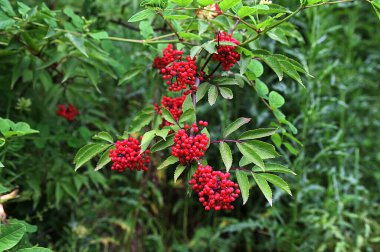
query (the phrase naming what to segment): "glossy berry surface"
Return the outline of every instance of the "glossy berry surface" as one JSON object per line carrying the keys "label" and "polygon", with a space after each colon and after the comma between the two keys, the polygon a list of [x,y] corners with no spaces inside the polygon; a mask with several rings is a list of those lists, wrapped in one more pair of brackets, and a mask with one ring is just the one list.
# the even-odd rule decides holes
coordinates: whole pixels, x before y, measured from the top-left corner
{"label": "glossy berry surface", "polygon": [[58,110],[56,110],[56,114],[59,116],[63,117],[69,121],[73,121],[78,114],[79,116],[79,112],[72,104],[68,104],[66,107],[64,104],[59,104],[58,106]]}
{"label": "glossy berry surface", "polygon": [[[162,110],[160,106],[164,107],[165,108],[172,114],[175,121],[178,121],[183,112],[182,110],[182,106],[185,99],[186,99],[186,95],[181,95],[183,96],[173,98],[171,97],[165,96],[161,99],[161,106],[157,104],[155,104],[155,109],[159,115],[162,115]],[[163,122],[161,126],[161,127],[165,126],[169,126],[173,124],[167,121],[163,118]]]}
{"label": "glossy berry surface", "polygon": [[177,50],[174,49],[172,44],[170,44],[165,48],[163,50],[163,57],[157,57],[154,59],[153,66],[154,68],[161,69],[165,67],[171,63],[175,61],[180,60],[183,54],[183,51]]}
{"label": "glossy berry surface", "polygon": [[204,166],[200,163],[197,170],[194,174],[189,182],[193,190],[198,193],[199,200],[207,211],[213,209],[217,211],[222,210],[232,210],[235,208],[231,203],[235,201],[239,197],[240,191],[238,188],[238,184],[229,179],[231,173],[224,173],[220,171],[214,171],[211,166]]}
{"label": "glossy berry surface", "polygon": [[231,34],[229,34],[226,32],[218,32],[215,40],[217,43],[217,54],[213,54],[212,59],[221,63],[222,69],[227,72],[230,68],[236,64],[236,62],[240,60],[240,55],[239,53],[235,51],[235,46],[231,45],[220,45],[220,42],[231,42],[237,45],[241,44],[240,43],[239,41],[233,38]]}
{"label": "glossy berry surface", "polygon": [[200,131],[196,123],[194,123],[191,128],[189,125],[185,125],[185,129],[181,129],[175,134],[174,139],[174,144],[171,149],[173,156],[177,157],[182,165],[188,164],[195,160],[198,160],[203,157],[208,145],[209,139],[206,134],[200,133],[202,134],[196,134]]}
{"label": "glossy berry surface", "polygon": [[141,149],[139,140],[130,136],[128,139],[121,141],[116,141],[116,147],[114,150],[110,150],[109,156],[112,162],[112,169],[117,171],[122,172],[128,169],[132,171],[135,170],[139,170],[148,171],[148,164],[150,163],[150,159],[149,155],[150,151],[148,150],[140,154]]}

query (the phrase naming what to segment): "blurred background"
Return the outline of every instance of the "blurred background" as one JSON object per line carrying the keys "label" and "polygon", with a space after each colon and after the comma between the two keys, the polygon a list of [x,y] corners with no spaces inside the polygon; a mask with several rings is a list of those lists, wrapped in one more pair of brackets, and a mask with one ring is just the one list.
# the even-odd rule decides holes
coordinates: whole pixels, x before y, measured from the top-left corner
{"label": "blurred background", "polygon": [[[0,117],[25,122],[41,133],[8,143],[7,148],[0,150],[0,159],[6,168],[1,168],[1,183],[5,186],[18,186],[20,197],[6,203],[4,207],[8,217],[25,221],[39,228],[27,238],[30,243],[51,248],[55,251],[380,251],[380,143],[379,139],[380,117],[379,75],[380,69],[380,46],[379,20],[371,6],[363,0],[336,5],[328,5],[304,10],[290,21],[300,30],[301,40],[290,39],[287,46],[263,37],[257,46],[296,58],[307,68],[314,78],[304,77],[304,89],[288,78],[280,83],[271,70],[266,69],[262,80],[286,98],[283,111],[298,129],[294,148],[279,149],[286,163],[298,175],[286,177],[293,192],[292,198],[279,190],[275,189],[271,208],[257,187],[251,188],[251,199],[243,207],[239,201],[234,212],[204,212],[194,196],[188,198],[185,181],[181,180],[175,184],[172,180],[173,168],[163,172],[150,172],[147,177],[139,173],[118,174],[107,169],[95,172],[91,164],[77,172],[73,170],[72,160],[77,150],[89,141],[92,135],[102,129],[119,135],[131,119],[145,104],[157,101],[156,86],[160,81],[154,72],[149,70],[137,78],[129,78],[131,69],[149,65],[158,53],[157,47],[105,40],[87,51],[93,58],[84,70],[91,78],[70,75],[78,65],[74,62],[58,65],[63,57],[75,59],[75,52],[69,52],[65,43],[57,41],[54,48],[47,46],[45,55],[33,55],[33,48],[20,47],[17,38],[28,40],[28,34],[16,33],[12,40],[13,51],[5,46],[6,34],[0,32],[0,92]],[[141,8],[138,1],[67,0],[63,1],[44,1],[51,10],[64,10],[70,22],[62,24],[70,30],[77,21],[93,30],[107,31],[110,36],[141,39],[138,24],[126,21]],[[209,124],[223,125],[242,115],[253,118],[254,127],[268,127],[273,116],[255,94],[249,95],[245,89],[234,88],[235,99],[231,102],[219,99],[216,106],[222,109],[212,110],[207,103],[199,107],[200,116],[208,119]],[[73,103],[80,111],[79,120],[70,123],[55,116],[57,103]],[[216,148],[208,152],[208,161],[221,165]],[[294,11],[297,1],[280,1]],[[32,8],[43,1],[21,1]],[[46,69],[36,78],[32,73],[37,69]],[[70,13],[75,13],[84,19],[77,20]],[[221,128],[212,128],[210,133],[217,132]]]}

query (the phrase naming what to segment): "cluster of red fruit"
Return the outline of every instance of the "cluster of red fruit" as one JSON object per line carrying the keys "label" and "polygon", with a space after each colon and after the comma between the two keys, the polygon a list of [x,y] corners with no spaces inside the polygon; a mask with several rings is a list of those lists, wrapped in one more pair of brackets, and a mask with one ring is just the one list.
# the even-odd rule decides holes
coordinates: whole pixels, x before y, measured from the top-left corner
{"label": "cluster of red fruit", "polygon": [[183,54],[183,51],[173,49],[173,45],[171,44],[170,44],[165,48],[163,50],[163,57],[157,57],[154,59],[153,66],[154,68],[161,69],[165,67],[171,63],[175,61],[180,60]]}
{"label": "cluster of red fruit", "polygon": [[[186,95],[181,95],[183,96],[173,98],[165,96],[161,99],[161,103],[164,108],[165,108],[172,114],[175,121],[178,121],[183,112],[182,110],[182,106],[185,99],[186,99]],[[155,109],[159,115],[162,115],[162,111],[160,106],[157,104],[155,104]],[[169,122],[164,119],[160,127],[169,126],[173,124]]]}
{"label": "cluster of red fruit", "polygon": [[122,172],[129,168],[131,171],[135,170],[139,170],[148,171],[148,164],[150,163],[149,150],[147,150],[140,154],[141,149],[139,140],[130,136],[128,139],[121,141],[117,141],[115,150],[110,150],[109,156],[112,162],[112,170],[116,170]]}
{"label": "cluster of red fruit", "polygon": [[[171,154],[179,159],[180,163],[183,165],[191,164],[190,163],[195,160],[197,161],[204,156],[204,152],[206,151],[209,140],[206,134],[195,134],[199,132],[198,124],[194,123],[191,127],[186,124],[185,129],[181,129],[175,134],[174,139],[174,144],[171,149],[172,150]],[[208,124],[207,122],[200,121],[199,124],[205,128]]]}
{"label": "cluster of red fruit", "polygon": [[224,173],[220,171],[214,171],[211,166],[204,166],[201,164],[199,164],[198,168],[189,183],[194,191],[198,193],[199,200],[207,211],[213,209],[217,211],[222,210],[230,210],[234,209],[234,206],[230,204],[235,201],[239,197],[240,191],[238,188],[238,184],[234,182],[230,180],[229,181],[230,173]]}
{"label": "cluster of red fruit", "polygon": [[240,60],[240,55],[239,53],[235,51],[235,46],[233,45],[220,45],[220,42],[231,42],[237,45],[241,44],[240,43],[239,41],[233,38],[231,34],[229,34],[226,32],[218,32],[217,35],[216,39],[217,45],[217,54],[213,54],[212,58],[216,61],[220,62],[224,71],[228,71],[236,62]]}
{"label": "cluster of red fruit", "polygon": [[78,114],[79,116],[79,112],[72,104],[68,104],[66,107],[64,104],[59,104],[58,106],[58,110],[56,110],[56,114],[59,116],[66,118],[69,121],[73,121]]}

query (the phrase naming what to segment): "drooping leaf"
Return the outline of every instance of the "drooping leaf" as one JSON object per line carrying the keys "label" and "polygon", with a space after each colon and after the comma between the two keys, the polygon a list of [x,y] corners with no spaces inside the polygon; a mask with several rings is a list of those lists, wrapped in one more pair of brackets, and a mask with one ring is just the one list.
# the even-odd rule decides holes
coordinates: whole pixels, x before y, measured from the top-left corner
{"label": "drooping leaf", "polygon": [[285,103],[285,99],[280,94],[275,91],[271,91],[269,95],[269,103],[271,107],[275,108],[279,108]]}
{"label": "drooping leaf", "polygon": [[155,136],[156,132],[156,130],[152,130],[147,132],[143,135],[143,137],[141,141],[141,149],[140,153],[143,153],[148,147],[150,143],[151,143]]}
{"label": "drooping leaf", "polygon": [[133,15],[128,21],[129,22],[137,22],[142,20],[147,19],[150,17],[152,17],[156,14],[154,10],[149,9],[145,9]]}
{"label": "drooping leaf", "polygon": [[261,157],[255,151],[251,146],[246,143],[237,143],[237,145],[241,153],[251,162],[262,168],[264,171],[265,167],[264,163]]}
{"label": "drooping leaf", "polygon": [[265,137],[273,135],[276,131],[278,129],[274,128],[258,128],[260,129],[250,130],[245,132],[240,135],[238,139],[241,140],[245,140],[256,139]]}
{"label": "drooping leaf", "polygon": [[219,8],[223,11],[225,11],[229,9],[234,7],[236,5],[242,2],[240,1],[242,0],[222,0],[219,4]]}
{"label": "drooping leaf", "polygon": [[221,142],[219,145],[219,150],[224,164],[225,164],[227,172],[229,171],[232,165],[233,158],[232,157],[232,153],[230,148],[228,144],[224,142]]}
{"label": "drooping leaf", "polygon": [[0,251],[4,251],[9,249],[13,247],[21,240],[24,235],[26,231],[26,229],[24,225],[20,224],[10,224],[6,225],[2,224],[0,226]]}
{"label": "drooping leaf", "polygon": [[168,167],[168,166],[176,163],[179,162],[178,158],[173,156],[169,156],[168,158],[161,163],[162,164],[158,166],[157,169],[158,170],[164,169],[164,168]]}
{"label": "drooping leaf", "polygon": [[102,140],[110,143],[114,143],[112,142],[114,141],[111,135],[107,132],[103,131],[104,132],[100,132],[92,137],[95,140]]}
{"label": "drooping leaf", "polygon": [[212,85],[211,85],[208,91],[208,101],[211,106],[213,106],[215,103],[217,99],[218,95],[218,90],[216,86]]}
{"label": "drooping leaf", "polygon": [[163,139],[159,141],[151,147],[150,151],[153,153],[167,148],[173,145],[174,143],[174,134],[170,134],[172,135],[167,136],[166,141]]}
{"label": "drooping leaf", "polygon": [[208,90],[210,86],[211,85],[207,82],[205,82],[201,84],[198,88],[196,94],[196,101],[197,103],[204,97]]}
{"label": "drooping leaf", "polygon": [[68,33],[65,35],[72,43],[81,53],[87,57],[89,57],[88,56],[85,45],[84,46],[84,41],[85,41],[83,37],[77,36],[70,33]]}
{"label": "drooping leaf", "polygon": [[110,149],[112,148],[112,147],[110,148],[103,153],[99,159],[95,168],[95,171],[97,171],[101,169],[111,161],[110,157],[109,156]]}
{"label": "drooping leaf", "polygon": [[242,117],[240,118],[239,118],[232,123],[227,126],[224,131],[223,136],[225,138],[237,130],[242,126],[246,124],[252,120],[250,118],[246,118]]}
{"label": "drooping leaf", "polygon": [[291,191],[288,184],[280,177],[276,175],[272,174],[265,173],[261,173],[260,176],[261,176],[266,180],[276,186],[288,193],[290,195],[292,195]]}
{"label": "drooping leaf", "polygon": [[221,94],[223,98],[228,99],[233,99],[233,93],[231,89],[226,87],[219,87],[220,94]]}
{"label": "drooping leaf", "polygon": [[239,187],[241,191],[241,193],[243,200],[243,205],[246,203],[249,197],[249,193],[250,185],[248,177],[246,172],[240,170],[236,170],[236,175]]}
{"label": "drooping leaf", "polygon": [[254,179],[261,191],[264,195],[267,200],[272,207],[272,191],[268,183],[265,178],[260,175],[261,174],[256,174],[252,173],[252,175]]}
{"label": "drooping leaf", "polygon": [[162,109],[161,107],[162,115],[165,119],[167,121],[173,124],[176,124],[177,123],[173,116],[170,112],[170,111],[163,107]]}
{"label": "drooping leaf", "polygon": [[76,157],[76,158],[74,161],[76,165],[75,167],[75,171],[77,170],[84,164],[95,156],[99,154],[111,146],[113,145],[111,144],[94,144],[89,147],[85,146],[81,148],[86,148],[85,151],[82,152],[80,156]]}
{"label": "drooping leaf", "polygon": [[176,182],[186,168],[187,167],[180,164],[176,167],[176,169],[174,173],[174,182]]}

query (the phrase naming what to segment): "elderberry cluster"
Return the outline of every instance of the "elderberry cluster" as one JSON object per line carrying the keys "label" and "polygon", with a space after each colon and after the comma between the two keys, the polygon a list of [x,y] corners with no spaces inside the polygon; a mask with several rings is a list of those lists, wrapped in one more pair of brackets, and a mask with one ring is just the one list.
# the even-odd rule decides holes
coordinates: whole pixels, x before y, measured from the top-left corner
{"label": "elderberry cluster", "polygon": [[[195,134],[199,132],[198,124],[194,123],[191,128],[189,125],[185,125],[185,129],[181,129],[175,134],[174,139],[174,144],[171,149],[172,150],[171,154],[179,159],[180,163],[184,165],[191,163],[194,159],[198,160],[203,157],[208,145],[209,139],[206,134],[200,133],[202,134]],[[209,124],[206,122],[200,121],[199,124],[204,127]]]}
{"label": "elderberry cluster", "polygon": [[239,41],[233,38],[231,34],[229,34],[226,32],[218,32],[217,35],[216,39],[217,45],[217,54],[213,54],[212,59],[221,63],[223,71],[228,71],[236,62],[240,60],[240,55],[239,53],[235,51],[235,46],[231,45],[220,45],[220,42],[231,42],[237,45],[241,44],[240,43]]}
{"label": "elderberry cluster", "polygon": [[116,170],[122,172],[129,168],[132,172],[134,169],[138,170],[148,171],[148,164],[150,163],[149,150],[147,150],[140,154],[141,149],[139,140],[130,136],[129,138],[122,141],[117,141],[115,150],[110,150],[109,156],[112,162],[112,170]]}
{"label": "elderberry cluster", "polygon": [[[173,116],[176,122],[177,121],[178,121],[183,112],[182,110],[182,106],[185,99],[186,99],[186,95],[181,95],[183,96],[172,98],[173,97],[164,96],[161,100],[162,107],[166,108]],[[159,115],[162,115],[162,111],[160,106],[157,104],[155,104],[155,109]],[[163,118],[163,121],[161,127],[165,126],[169,126],[173,124],[167,121]]]}
{"label": "elderberry cluster", "polygon": [[238,188],[238,184],[234,182],[230,180],[229,181],[230,173],[224,173],[220,171],[214,171],[211,166],[204,166],[201,164],[199,164],[198,168],[189,183],[194,191],[198,193],[199,200],[207,211],[213,209],[217,211],[222,210],[233,210],[234,206],[230,204],[235,201],[239,197],[240,191]]}
{"label": "elderberry cluster", "polygon": [[79,115],[79,111],[71,104],[68,104],[68,106],[66,106],[63,104],[59,104],[58,106],[58,110],[56,110],[56,114],[59,116],[66,118],[70,122],[74,120],[77,115]]}
{"label": "elderberry cluster", "polygon": [[173,49],[173,45],[171,44],[170,44],[165,48],[163,50],[163,57],[157,57],[154,59],[153,66],[154,68],[161,69],[165,67],[169,64],[175,61],[180,60],[183,54],[183,51]]}

